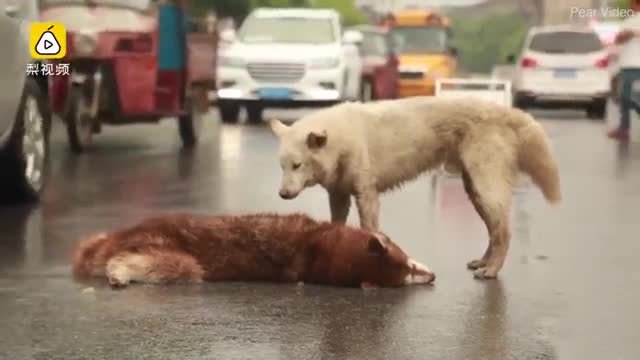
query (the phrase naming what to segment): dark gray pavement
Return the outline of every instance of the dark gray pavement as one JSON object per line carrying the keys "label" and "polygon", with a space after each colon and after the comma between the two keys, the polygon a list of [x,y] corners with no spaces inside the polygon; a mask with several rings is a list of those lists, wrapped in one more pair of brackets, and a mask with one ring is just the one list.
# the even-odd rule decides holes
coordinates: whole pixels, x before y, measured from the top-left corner
{"label": "dark gray pavement", "polygon": [[[507,263],[497,281],[474,281],[464,262],[480,255],[486,244],[486,232],[457,179],[425,177],[383,198],[381,227],[414,257],[430,266],[439,276],[434,287],[368,290],[269,284],[207,284],[200,286],[133,286],[123,291],[111,291],[104,283],[78,284],[70,278],[69,255],[79,236],[131,223],[153,214],[174,211],[225,213],[268,211],[305,211],[321,219],[330,216],[322,189],[307,190],[299,199],[288,202],[277,197],[280,173],[276,157],[276,141],[266,127],[208,125],[206,142],[193,154],[181,152],[174,124],[109,128],[97,140],[94,152],[79,156],[69,154],[58,124],[53,141],[52,177],[43,202],[38,208],[0,208],[0,359],[435,359],[538,360],[557,359],[632,360],[640,358],[640,269],[640,146],[622,147],[604,137],[603,123],[581,119],[582,113],[537,114],[551,135],[562,170],[564,202],[555,208],[545,204],[538,190],[523,186],[517,188],[513,214],[513,240]],[[355,212],[349,220],[356,224]]]}

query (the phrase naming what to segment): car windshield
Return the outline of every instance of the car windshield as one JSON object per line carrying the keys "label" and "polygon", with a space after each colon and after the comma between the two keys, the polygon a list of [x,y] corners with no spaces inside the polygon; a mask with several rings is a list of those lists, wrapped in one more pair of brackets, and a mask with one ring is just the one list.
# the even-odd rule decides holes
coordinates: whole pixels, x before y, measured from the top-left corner
{"label": "car windshield", "polygon": [[378,56],[382,57],[386,56],[388,52],[387,45],[387,40],[385,36],[380,34],[372,33],[363,33],[363,40],[361,46],[362,54],[366,56]]}
{"label": "car windshield", "polygon": [[448,49],[448,36],[445,28],[437,27],[399,27],[392,30],[391,35],[395,50],[399,53],[445,53]]}
{"label": "car windshield", "polygon": [[149,9],[151,5],[152,0],[42,0],[41,2],[42,6],[50,6],[73,5],[92,5],[103,6],[120,7],[129,8],[142,11]]}
{"label": "car windshield", "polygon": [[603,45],[597,34],[593,32],[558,31],[560,32],[548,32],[536,34],[532,38],[529,46],[530,50],[537,52],[559,54],[566,53],[577,54],[581,54],[594,52],[602,50]]}
{"label": "car windshield", "polygon": [[270,18],[250,17],[245,22],[239,32],[239,40],[246,43],[308,43],[321,44],[336,42],[336,35],[332,23],[330,19],[318,19],[295,17],[278,17]]}

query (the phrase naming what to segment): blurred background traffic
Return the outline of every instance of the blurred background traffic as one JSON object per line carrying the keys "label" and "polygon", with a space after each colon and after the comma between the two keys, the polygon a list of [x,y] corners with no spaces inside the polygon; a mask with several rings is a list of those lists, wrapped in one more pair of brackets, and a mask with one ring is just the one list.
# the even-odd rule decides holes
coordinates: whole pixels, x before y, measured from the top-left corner
{"label": "blurred background traffic", "polygon": [[[5,186],[36,198],[43,185],[50,130],[57,121],[65,128],[70,149],[77,154],[91,149],[94,139],[109,125],[155,123],[168,118],[177,119],[178,131],[184,148],[197,146],[205,116],[213,116],[226,123],[261,123],[270,109],[315,108],[346,101],[367,101],[425,95],[438,95],[438,83],[451,79],[491,79],[503,81],[500,88],[508,94],[509,104],[525,109],[544,107],[579,109],[592,119],[606,119],[610,138],[629,140],[629,116],[635,116],[637,86],[625,86],[638,77],[632,70],[638,64],[636,47],[639,3],[634,0],[450,0],[446,1],[324,0],[40,0],[3,0],[2,36],[14,58],[6,64],[1,96],[4,114],[16,114],[2,122],[3,144],[14,186]],[[61,45],[51,40],[50,34],[33,34],[29,24],[37,21],[63,25],[66,34]],[[59,52],[37,56],[31,49],[34,36]],[[463,86],[465,81],[449,85]]]}

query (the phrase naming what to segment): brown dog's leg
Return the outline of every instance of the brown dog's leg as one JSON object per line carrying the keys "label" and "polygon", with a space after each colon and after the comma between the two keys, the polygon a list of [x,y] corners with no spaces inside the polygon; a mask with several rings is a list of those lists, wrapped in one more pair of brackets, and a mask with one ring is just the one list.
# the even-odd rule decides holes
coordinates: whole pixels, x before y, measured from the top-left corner
{"label": "brown dog's leg", "polygon": [[125,287],[131,282],[162,283],[175,281],[196,282],[201,282],[205,271],[202,268],[192,256],[174,251],[154,249],[138,253],[128,252],[121,253],[111,258],[107,263],[106,270],[106,274],[112,287]]}

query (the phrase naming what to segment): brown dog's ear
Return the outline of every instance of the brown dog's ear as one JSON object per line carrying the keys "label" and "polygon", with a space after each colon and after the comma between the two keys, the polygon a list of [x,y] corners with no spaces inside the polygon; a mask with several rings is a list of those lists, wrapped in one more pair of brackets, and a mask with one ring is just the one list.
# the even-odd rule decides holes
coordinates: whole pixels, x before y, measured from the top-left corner
{"label": "brown dog's ear", "polygon": [[321,148],[325,146],[327,142],[327,136],[328,138],[326,131],[322,131],[321,133],[314,132],[310,132],[307,137],[307,146],[311,149],[317,149]]}
{"label": "brown dog's ear", "polygon": [[280,136],[290,128],[277,119],[272,119],[268,122],[272,130],[276,136]]}
{"label": "brown dog's ear", "polygon": [[373,234],[369,240],[368,245],[368,251],[373,255],[384,255],[386,254],[388,250],[387,246],[382,238],[377,234]]}

